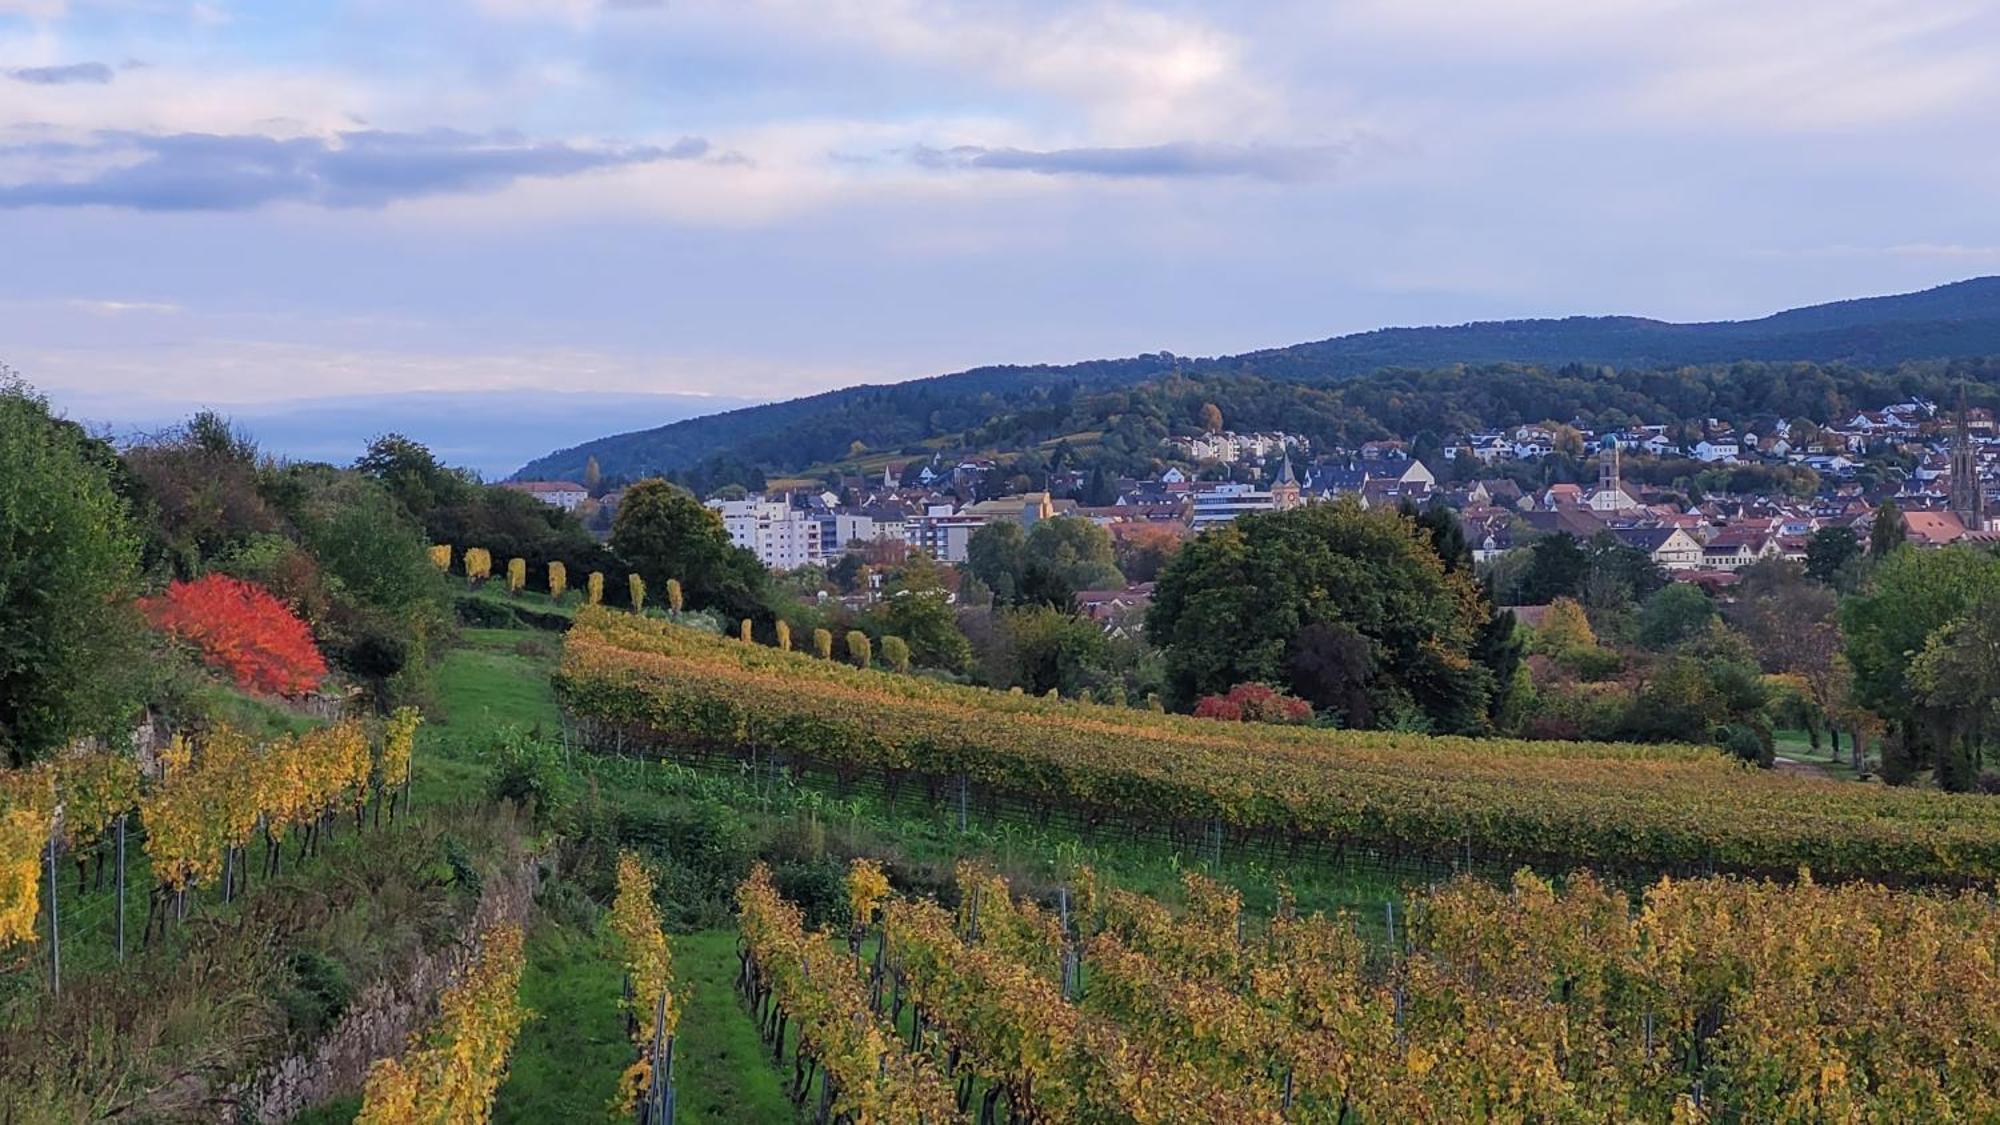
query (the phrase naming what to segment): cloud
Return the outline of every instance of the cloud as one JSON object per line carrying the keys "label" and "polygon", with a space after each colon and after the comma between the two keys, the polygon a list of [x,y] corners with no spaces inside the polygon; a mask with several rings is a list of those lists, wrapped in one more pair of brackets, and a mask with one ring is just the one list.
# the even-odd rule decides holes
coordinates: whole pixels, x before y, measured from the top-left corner
{"label": "cloud", "polygon": [[73,299],[68,302],[70,307],[93,314],[109,316],[131,313],[171,314],[181,311],[179,303],[160,301],[98,299]]}
{"label": "cloud", "polygon": [[1043,150],[957,146],[946,149],[918,145],[909,152],[911,161],[926,168],[1024,171],[1047,175],[1078,175],[1113,178],[1154,178],[1158,179],[1240,177],[1289,182],[1319,178],[1333,172],[1350,153],[1350,146],[1339,144],[1301,145],[1176,142],[1154,145],[1123,147],[1084,147]]}
{"label": "cloud", "polygon": [[74,64],[18,68],[7,72],[9,77],[17,81],[37,85],[63,85],[80,83],[95,84],[108,84],[113,80],[114,72],[110,66],[99,62],[83,62]]}
{"label": "cloud", "polygon": [[704,138],[686,137],[670,146],[587,147],[557,142],[526,142],[504,134],[480,135],[447,130],[419,132],[356,131],[325,137],[278,138],[248,134],[98,132],[86,143],[34,143],[0,147],[0,158],[67,158],[93,165],[83,176],[44,178],[0,185],[0,208],[102,206],[148,211],[241,211],[286,202],[333,207],[380,207],[402,199],[495,191],[522,179],[568,177],[595,170],[701,157],[709,150]]}

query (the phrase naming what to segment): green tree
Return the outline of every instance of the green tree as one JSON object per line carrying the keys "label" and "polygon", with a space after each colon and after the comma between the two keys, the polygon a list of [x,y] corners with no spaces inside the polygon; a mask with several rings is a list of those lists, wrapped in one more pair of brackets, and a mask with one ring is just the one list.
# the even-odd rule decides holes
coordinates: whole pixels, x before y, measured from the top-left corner
{"label": "green tree", "polygon": [[82,734],[109,733],[130,723],[142,687],[137,677],[140,628],[133,605],[140,542],[104,468],[108,453],[73,424],[51,418],[45,402],[17,382],[0,382],[0,746],[11,766],[23,766]]}
{"label": "green tree", "polygon": [[1671,648],[1704,630],[1716,612],[1712,598],[1691,583],[1670,583],[1650,597],[1642,604],[1638,626],[1640,644],[1659,652]]}
{"label": "green tree", "polygon": [[664,589],[668,578],[678,578],[690,604],[697,608],[712,608],[730,618],[769,616],[766,604],[768,573],[752,553],[732,545],[717,513],[701,504],[692,493],[657,478],[637,483],[626,490],[613,525],[611,549],[653,588]]}
{"label": "green tree", "polygon": [[1833,585],[1842,573],[1862,552],[1858,537],[1851,527],[1836,526],[1819,529],[1807,542],[1805,568],[1809,577],[1824,584]]}
{"label": "green tree", "polygon": [[913,661],[920,666],[961,672],[971,661],[971,645],[958,626],[944,569],[926,555],[916,552],[884,584],[883,598],[872,612],[881,633],[899,636],[906,642]]}
{"label": "green tree", "polygon": [[2000,558],[1966,547],[1956,546],[1934,551],[1894,550],[1877,564],[1866,591],[1843,602],[1840,619],[1846,638],[1845,654],[1852,669],[1854,700],[1884,719],[1890,730],[1883,757],[1884,777],[1902,781],[1938,761],[1938,752],[1948,733],[1925,708],[1931,694],[1912,677],[1912,663],[1931,646],[1935,635],[1972,613],[1977,606],[2000,602]]}
{"label": "green tree", "polygon": [[2000,588],[1988,592],[1970,610],[1934,633],[1910,664],[1909,680],[1938,740],[1937,756],[1939,785],[1951,790],[1969,790],[1979,783],[1991,743],[2000,732]]}
{"label": "green tree", "polygon": [[1036,522],[1026,536],[1025,551],[1028,564],[1044,566],[1061,582],[1072,590],[1123,588],[1124,579],[1117,569],[1110,535],[1105,528],[1090,520],[1076,517],[1056,517]]}
{"label": "green tree", "polygon": [[1026,567],[1026,533],[1021,524],[1013,520],[1000,520],[979,527],[968,537],[966,566],[969,573],[992,591],[998,604],[1011,605],[1019,602],[1021,581]]}
{"label": "green tree", "polygon": [[1469,656],[1491,612],[1470,574],[1448,571],[1430,546],[1429,535],[1396,512],[1370,512],[1347,499],[1288,511],[1250,515],[1198,537],[1182,549],[1160,578],[1146,623],[1147,635],[1164,650],[1169,687],[1181,705],[1245,682],[1282,684],[1318,706],[1325,705],[1292,677],[1293,651],[1308,624],[1344,625],[1366,641],[1371,672],[1366,689],[1378,722],[1421,716],[1442,730],[1482,730],[1493,685],[1489,671]]}
{"label": "green tree", "polygon": [[1561,596],[1576,597],[1581,594],[1591,569],[1590,552],[1574,537],[1565,531],[1538,537],[1529,549],[1526,567],[1516,576],[1514,589],[1501,592],[1516,604],[1544,605]]}
{"label": "green tree", "polygon": [[1042,695],[1054,688],[1064,698],[1079,698],[1101,686],[1110,676],[1110,646],[1101,628],[1095,622],[1045,606],[1026,606],[1001,612],[997,621],[1006,662],[1003,686],[1019,687],[1029,694]]}
{"label": "green tree", "polygon": [[883,660],[897,673],[908,673],[911,666],[911,655],[909,647],[901,638],[893,635],[887,635],[882,638],[881,653]]}
{"label": "green tree", "polygon": [[1906,541],[1907,533],[1902,521],[1900,510],[1893,500],[1885,500],[1874,514],[1869,537],[1869,556],[1878,559],[1886,557]]}

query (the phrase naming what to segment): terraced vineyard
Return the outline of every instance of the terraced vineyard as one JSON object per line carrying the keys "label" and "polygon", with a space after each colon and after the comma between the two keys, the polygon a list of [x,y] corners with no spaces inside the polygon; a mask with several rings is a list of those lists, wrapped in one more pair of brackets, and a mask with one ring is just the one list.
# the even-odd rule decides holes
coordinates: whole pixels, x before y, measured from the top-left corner
{"label": "terraced vineyard", "polygon": [[1367,944],[1348,917],[1243,916],[1233,889],[1190,873],[1184,911],[1098,884],[1086,868],[1059,907],[1018,899],[992,871],[961,863],[954,911],[930,899],[887,895],[873,862],[858,859],[849,880],[856,922],[849,936],[809,932],[760,866],[739,891],[743,937],[741,988],[782,1051],[786,1026],[796,1027],[795,1091],[821,1121],[1124,1121],[1346,1122],[1471,1120],[1987,1120],[2000,1113],[2000,1045],[1989,1032],[2000,1012],[2000,911],[1989,896],[1715,879],[1657,882],[1635,901],[1584,876],[1559,889],[1526,874],[1506,888],[1465,877],[1414,898],[1407,930],[1386,949]]}
{"label": "terraced vineyard", "polygon": [[962,784],[1094,821],[1174,826],[1190,839],[1225,833],[1235,842],[1275,848],[1370,849],[1446,858],[1471,854],[1489,862],[1660,872],[1731,871],[1792,877],[1802,866],[1823,877],[1968,884],[2000,876],[2000,811],[1986,797],[1866,786],[1838,786],[1748,769],[1704,748],[1449,738],[1236,725],[998,693],[869,671],[601,610],[589,610],[569,633],[555,689],[568,716],[598,745],[781,760],[940,795]]}

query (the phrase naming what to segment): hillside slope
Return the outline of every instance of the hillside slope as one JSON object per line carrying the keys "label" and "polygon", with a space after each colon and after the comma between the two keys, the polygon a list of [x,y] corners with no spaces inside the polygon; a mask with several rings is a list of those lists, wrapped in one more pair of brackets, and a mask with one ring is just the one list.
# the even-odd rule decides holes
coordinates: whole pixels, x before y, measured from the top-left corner
{"label": "hillside slope", "polygon": [[539,458],[518,471],[523,478],[575,476],[593,455],[606,473],[633,476],[685,468],[721,456],[783,470],[837,457],[856,439],[873,448],[887,448],[969,428],[1000,412],[1065,400],[1073,392],[1134,384],[1181,370],[1192,374],[1238,372],[1293,382],[1333,381],[1391,367],[1427,368],[1456,363],[1602,364],[1643,367],[1753,360],[1799,360],[1888,366],[1905,360],[2000,354],[2000,277],[1983,277],[1907,294],[1850,300],[1792,310],[1753,320],[1681,324],[1622,316],[1482,322],[1449,327],[1390,328],[1239,355],[1196,359],[1160,354],[1059,365],[985,367],[893,385],[863,385],[602,438]]}

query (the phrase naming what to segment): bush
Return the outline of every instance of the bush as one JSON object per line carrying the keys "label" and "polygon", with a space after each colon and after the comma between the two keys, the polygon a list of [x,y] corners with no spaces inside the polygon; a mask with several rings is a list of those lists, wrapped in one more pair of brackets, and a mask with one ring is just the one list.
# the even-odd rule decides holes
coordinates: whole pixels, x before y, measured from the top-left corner
{"label": "bush", "polygon": [[1207,696],[1198,701],[1193,713],[1195,717],[1226,721],[1301,724],[1311,721],[1313,714],[1310,704],[1265,684],[1244,683],[1234,686],[1227,694]]}
{"label": "bush", "polygon": [[780,863],[773,868],[773,882],[784,897],[802,910],[808,928],[831,927],[837,931],[846,929],[852,916],[845,886],[846,867],[830,858]]}
{"label": "bush", "polygon": [[497,732],[489,749],[494,761],[494,770],[489,785],[489,797],[494,800],[506,799],[523,808],[533,807],[537,826],[553,824],[568,808],[571,798],[570,785],[559,745],[513,726]]}
{"label": "bush", "polygon": [[277,999],[285,1015],[288,1028],[297,1042],[310,1041],[330,1030],[344,1012],[352,996],[352,988],[342,964],[315,950],[298,950],[287,961],[290,982],[279,993]]}
{"label": "bush", "polygon": [[164,595],[140,603],[149,621],[164,632],[195,647],[205,662],[230,676],[240,688],[295,697],[313,691],[327,675],[327,667],[306,624],[263,587],[221,574],[210,574],[193,582],[172,582]]}
{"label": "bush", "polygon": [[748,825],[740,813],[720,801],[698,801],[684,807],[664,809],[650,806],[621,809],[614,818],[618,846],[635,851],[651,862],[657,872],[660,903],[668,925],[681,931],[727,924],[734,888],[748,874],[755,852]]}
{"label": "bush", "polygon": [[1772,766],[1775,760],[1774,746],[1769,738],[1747,724],[1728,724],[1717,728],[1713,733],[1713,741],[1728,753],[1742,761],[1766,768]]}

